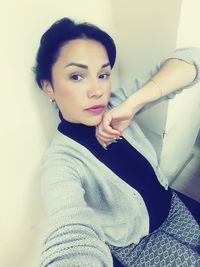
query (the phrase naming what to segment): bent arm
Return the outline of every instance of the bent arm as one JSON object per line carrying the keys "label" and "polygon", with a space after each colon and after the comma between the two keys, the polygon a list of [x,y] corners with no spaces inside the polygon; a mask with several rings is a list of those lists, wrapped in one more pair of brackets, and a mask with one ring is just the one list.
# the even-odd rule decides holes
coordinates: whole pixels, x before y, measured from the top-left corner
{"label": "bent arm", "polygon": [[84,190],[81,184],[79,174],[73,164],[58,156],[51,155],[51,157],[47,157],[42,166],[41,171],[41,194],[45,211],[47,216],[45,232],[43,239],[41,258],[41,263],[40,267],[55,267],[66,266],[70,267],[75,266],[90,267],[94,266],[101,267],[105,266],[108,267],[112,266],[112,257],[109,249],[104,240],[104,234],[102,230],[93,220],[93,213],[91,208],[87,204],[84,199]]}
{"label": "bent arm", "polygon": [[178,89],[182,88],[192,83],[197,75],[197,71],[194,65],[178,59],[168,59],[162,66],[156,74],[152,76],[152,78],[136,92],[129,96],[129,102],[134,104],[134,106],[138,104],[140,108],[149,103],[153,101],[157,100],[170,94],[174,92]]}
{"label": "bent arm", "polygon": [[[114,106],[127,99],[127,100],[134,108],[134,112],[139,111],[140,112],[147,109],[153,105],[165,99],[169,99],[174,98],[176,94],[182,92],[183,89],[188,88],[192,86],[197,83],[200,79],[200,48],[183,48],[175,50],[172,54],[165,58],[150,71],[146,80],[136,79],[132,87],[133,88],[121,88],[113,92],[111,96],[111,102]],[[163,92],[161,97],[160,90]],[[152,78],[154,82],[151,81]]]}

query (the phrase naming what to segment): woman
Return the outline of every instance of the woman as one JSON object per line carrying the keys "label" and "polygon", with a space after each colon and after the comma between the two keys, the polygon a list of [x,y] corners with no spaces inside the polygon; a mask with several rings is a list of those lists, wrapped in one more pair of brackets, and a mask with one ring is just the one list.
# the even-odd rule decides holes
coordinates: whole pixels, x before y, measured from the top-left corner
{"label": "woman", "polygon": [[47,218],[41,261],[41,267],[53,266],[104,266],[108,267],[113,266],[113,254],[115,266],[197,266],[200,262],[199,250],[200,246],[200,231],[198,217],[195,213],[195,201],[187,201],[191,207],[190,211],[180,199],[177,193],[169,188],[167,180],[158,165],[155,151],[134,120],[135,114],[166,98],[173,98],[177,92],[181,92],[185,88],[189,88],[199,80],[200,54],[198,48],[187,48],[175,51],[171,56],[162,60],[151,73],[146,81],[136,80],[132,88],[128,89],[120,88],[111,93],[111,72],[115,61],[116,53],[115,44],[109,35],[93,25],[85,23],[78,24],[67,18],[63,18],[52,25],[42,37],[37,56],[35,71],[37,83],[51,101],[56,103],[59,110],[60,122],[54,138],[43,158],[41,166],[41,191]]}

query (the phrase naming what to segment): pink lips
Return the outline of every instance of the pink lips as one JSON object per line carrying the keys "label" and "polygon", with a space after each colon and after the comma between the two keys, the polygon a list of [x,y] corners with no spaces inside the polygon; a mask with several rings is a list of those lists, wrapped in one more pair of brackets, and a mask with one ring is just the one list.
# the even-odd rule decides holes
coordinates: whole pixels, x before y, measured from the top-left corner
{"label": "pink lips", "polygon": [[93,106],[87,109],[89,111],[93,113],[94,114],[101,114],[105,108],[107,106],[103,105],[97,105]]}

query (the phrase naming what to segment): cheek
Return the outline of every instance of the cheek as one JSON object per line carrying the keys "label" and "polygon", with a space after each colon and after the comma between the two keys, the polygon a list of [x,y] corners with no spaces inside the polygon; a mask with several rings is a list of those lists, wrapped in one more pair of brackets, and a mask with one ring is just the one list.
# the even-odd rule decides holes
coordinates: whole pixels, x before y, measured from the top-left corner
{"label": "cheek", "polygon": [[84,94],[83,96],[80,91],[76,90],[78,88],[65,88],[65,90],[62,90],[59,98],[62,104],[71,108],[73,108],[81,106],[82,103],[84,98]]}
{"label": "cheek", "polygon": [[109,83],[109,85],[107,87],[106,92],[108,97],[110,97],[111,91],[111,83]]}
{"label": "cheek", "polygon": [[55,83],[55,91],[57,92],[57,96],[60,100],[61,101],[65,101],[69,99],[74,99],[76,96],[76,91],[78,90],[74,90],[77,88],[73,88],[73,86],[69,83],[64,80],[60,80],[59,82]]}
{"label": "cheek", "polygon": [[70,93],[69,91],[66,97],[67,98],[67,102],[72,106],[74,105],[75,106],[80,105],[81,100],[80,102],[80,96],[77,94],[73,92]]}

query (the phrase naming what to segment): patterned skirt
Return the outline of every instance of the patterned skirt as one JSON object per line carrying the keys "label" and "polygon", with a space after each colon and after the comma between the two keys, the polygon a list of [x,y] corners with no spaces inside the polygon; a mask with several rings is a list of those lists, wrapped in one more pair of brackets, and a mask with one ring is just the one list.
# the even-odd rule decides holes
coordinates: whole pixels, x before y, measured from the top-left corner
{"label": "patterned skirt", "polygon": [[[166,220],[159,228],[142,239],[137,245],[133,244],[126,247],[117,247],[108,245],[114,258],[114,267],[118,267],[122,266],[127,267],[134,267],[132,266],[141,267],[200,267],[200,227],[188,209],[175,192],[173,193],[170,212]],[[116,262],[115,264],[115,258],[117,259]]]}

